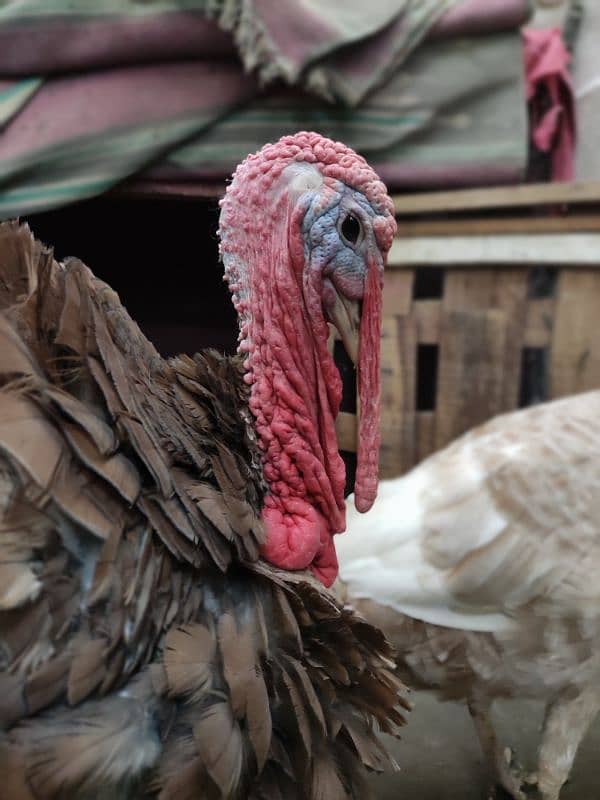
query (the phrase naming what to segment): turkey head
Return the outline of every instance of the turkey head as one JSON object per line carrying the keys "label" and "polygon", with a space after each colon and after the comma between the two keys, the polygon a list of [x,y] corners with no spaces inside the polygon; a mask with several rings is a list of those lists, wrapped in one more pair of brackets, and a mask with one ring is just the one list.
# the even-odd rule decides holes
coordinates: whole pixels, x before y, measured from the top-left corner
{"label": "turkey head", "polygon": [[263,459],[263,473],[268,489],[262,516],[267,536],[262,553],[269,562],[286,569],[310,569],[328,586],[336,579],[338,566],[332,536],[345,530],[345,467],[339,454],[335,426],[342,393],[341,379],[327,345],[329,321],[337,328],[347,351],[357,366],[360,408],[359,439],[355,493],[357,510],[367,511],[375,500],[377,485],[380,396],[379,361],[383,270],[396,228],[392,203],[384,186],[365,160],[347,147],[311,132],[288,136],[248,157],[238,168],[221,204],[220,249],[240,324],[239,350],[244,356],[245,380],[251,385],[249,404]]}

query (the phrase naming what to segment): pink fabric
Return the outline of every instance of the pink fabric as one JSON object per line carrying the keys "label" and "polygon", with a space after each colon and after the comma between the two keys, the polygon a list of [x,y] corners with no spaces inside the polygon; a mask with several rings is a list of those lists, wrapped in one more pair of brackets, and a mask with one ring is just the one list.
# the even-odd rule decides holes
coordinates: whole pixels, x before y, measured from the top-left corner
{"label": "pink fabric", "polygon": [[[525,52],[526,86],[532,126],[532,137],[537,149],[552,154],[552,179],[556,181],[568,181],[574,178],[574,154],[576,134],[575,107],[573,87],[568,68],[571,58],[558,28],[551,29],[526,29],[523,33]],[[545,92],[539,92],[543,88]]]}

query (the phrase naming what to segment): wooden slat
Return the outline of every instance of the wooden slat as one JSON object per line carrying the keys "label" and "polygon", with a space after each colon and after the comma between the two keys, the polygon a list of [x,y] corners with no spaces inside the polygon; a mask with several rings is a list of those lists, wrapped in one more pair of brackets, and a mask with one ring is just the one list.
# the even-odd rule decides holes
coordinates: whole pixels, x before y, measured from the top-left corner
{"label": "wooden slat", "polygon": [[417,339],[420,344],[437,344],[439,341],[439,336],[441,305],[440,300],[420,300],[413,303],[413,312],[416,321]]}
{"label": "wooden slat", "polygon": [[[521,353],[527,306],[527,268],[515,269],[505,269],[489,270],[451,270],[446,275],[443,307],[444,311],[485,311],[489,309],[496,309],[504,312],[506,325],[505,350],[502,359],[503,386],[502,399],[498,412],[514,408],[518,399],[520,378]],[[440,396],[440,402],[444,403],[444,398]]]}
{"label": "wooden slat", "polygon": [[443,301],[443,307],[445,311],[480,309],[484,309],[492,306],[496,279],[494,271],[490,269],[457,269],[446,272]]}
{"label": "wooden slat", "polygon": [[406,271],[386,270],[384,277],[383,302],[383,315],[388,316],[400,314],[403,315],[409,313],[411,307],[414,276],[413,271]]}
{"label": "wooden slat", "polygon": [[522,351],[527,310],[528,272],[527,268],[495,270],[492,306],[504,312],[506,321],[506,328],[505,349],[503,361],[502,394],[502,402],[498,412],[512,410],[517,406],[519,397]]}
{"label": "wooden slat", "polygon": [[473,267],[529,264],[536,265],[562,265],[566,267],[584,266],[595,269],[600,268],[600,233],[579,233],[557,234],[534,234],[410,237],[395,237],[388,259],[388,268],[410,268],[432,266],[449,266],[456,265]]}
{"label": "wooden slat", "polygon": [[467,219],[453,219],[408,221],[403,219],[399,221],[398,234],[399,239],[407,237],[454,236],[527,233],[561,233],[593,231],[600,231],[600,213],[595,214],[572,214],[563,216],[483,218]]}
{"label": "wooden slat", "polygon": [[540,205],[584,203],[600,202],[600,182],[580,182],[578,183],[546,183],[488,188],[400,195],[395,195],[393,199],[397,215],[447,211],[446,212],[480,209],[491,209]]}
{"label": "wooden slat", "polygon": [[415,398],[416,332],[414,319],[411,315],[384,316],[382,330],[381,373],[382,377],[382,405],[381,430],[380,473],[382,478],[389,478],[401,474],[415,462]]}
{"label": "wooden slat", "polygon": [[340,412],[336,420],[336,429],[339,449],[350,452],[357,452],[357,419],[356,415],[345,412]]}
{"label": "wooden slat", "polygon": [[550,346],[553,326],[555,298],[541,298],[528,300],[524,334],[524,346],[541,348]]}
{"label": "wooden slat", "polygon": [[550,390],[552,398],[600,387],[600,335],[599,322],[600,300],[600,274],[582,270],[576,271],[563,271],[559,276],[550,364]]}
{"label": "wooden slat", "polygon": [[507,335],[506,313],[492,309],[485,311],[448,311],[442,316],[438,384],[438,402],[436,411],[435,438],[437,448],[443,447],[466,430],[497,414],[503,409],[504,397],[503,372]]}
{"label": "wooden slat", "polygon": [[435,427],[435,420],[436,414],[432,411],[419,411],[416,416],[417,442],[415,462],[422,460],[428,456],[436,450]]}

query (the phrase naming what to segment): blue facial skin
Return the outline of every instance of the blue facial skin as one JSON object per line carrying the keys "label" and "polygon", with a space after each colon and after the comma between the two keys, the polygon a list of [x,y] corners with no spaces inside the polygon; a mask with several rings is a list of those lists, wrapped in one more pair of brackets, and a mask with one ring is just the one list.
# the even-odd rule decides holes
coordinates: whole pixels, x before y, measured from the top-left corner
{"label": "blue facial skin", "polygon": [[[322,270],[324,278],[329,278],[338,291],[350,299],[361,299],[367,267],[364,254],[370,249],[377,248],[371,222],[377,215],[363,194],[339,182],[331,194],[331,202],[323,209],[322,194],[317,194],[310,203],[302,224],[304,243],[305,263],[310,264],[311,268]],[[343,233],[343,223],[349,213],[358,220],[360,227],[359,235],[355,242],[347,240]]]}

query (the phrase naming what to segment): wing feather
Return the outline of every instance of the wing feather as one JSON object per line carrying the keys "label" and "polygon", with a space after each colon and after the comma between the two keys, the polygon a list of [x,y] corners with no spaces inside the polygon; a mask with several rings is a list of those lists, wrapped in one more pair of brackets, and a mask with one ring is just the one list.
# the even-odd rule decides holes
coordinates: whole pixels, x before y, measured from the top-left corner
{"label": "wing feather", "polygon": [[[278,571],[257,557],[264,533],[259,516],[265,491],[258,448],[248,423],[248,389],[241,378],[240,362],[212,352],[164,361],[131,320],[116,295],[76,260],[59,265],[22,225],[0,225],[0,722],[4,727],[0,750],[3,780],[20,800],[51,800],[62,797],[146,795],[223,800],[239,797],[364,797],[358,776],[363,760],[371,769],[381,766],[372,752],[375,718],[391,732],[401,720],[398,687],[389,680],[390,646],[349,610],[343,609],[309,574]],[[337,717],[349,713],[351,734]]]}
{"label": "wing feather", "polygon": [[[600,559],[600,460],[596,457],[600,447],[600,392],[590,392],[504,415],[472,431],[422,463],[407,476],[387,483],[371,513],[361,520],[348,504],[348,532],[341,538],[338,550],[341,578],[348,584],[350,596],[369,598],[426,622],[469,630],[498,631],[513,628],[521,610],[540,603],[551,616],[590,615],[600,599],[600,590],[594,578]],[[369,530],[369,551],[362,545]]]}

